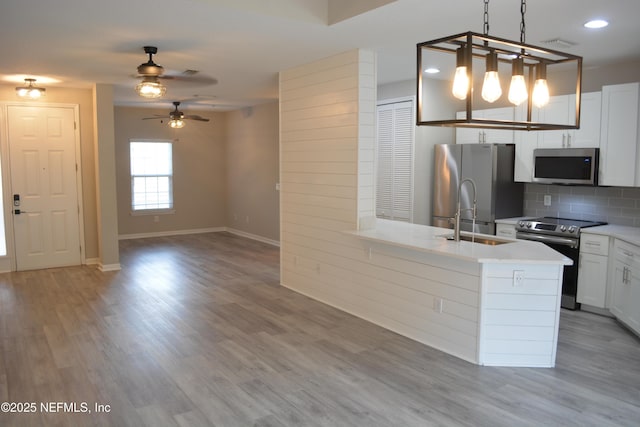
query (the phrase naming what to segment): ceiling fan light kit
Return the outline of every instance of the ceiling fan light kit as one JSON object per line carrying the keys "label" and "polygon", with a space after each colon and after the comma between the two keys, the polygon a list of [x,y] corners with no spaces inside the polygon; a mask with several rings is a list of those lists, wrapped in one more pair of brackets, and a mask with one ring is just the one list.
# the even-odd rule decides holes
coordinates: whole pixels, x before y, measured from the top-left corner
{"label": "ceiling fan light kit", "polygon": [[185,125],[185,121],[179,118],[175,118],[177,119],[171,119],[169,122],[169,126],[176,129],[183,128]]}
{"label": "ceiling fan light kit", "polygon": [[[489,0],[484,0],[484,33],[466,32],[417,44],[417,125],[520,130],[541,130],[578,129],[580,124],[580,102],[582,71],[582,57],[525,43],[525,24],[526,0],[521,0],[520,42],[489,36],[488,7]],[[453,120],[437,107],[427,108],[429,95],[424,92],[425,69],[436,66],[441,69],[453,68],[442,66],[455,60],[455,71],[451,94],[461,104],[457,111],[464,111],[463,118],[459,115]],[[575,123],[543,123],[531,120],[533,107],[542,107],[548,103],[551,89],[557,94],[576,94]],[[475,111],[490,108],[491,104],[502,97],[499,75],[510,75],[511,84],[508,90],[508,101],[520,109],[521,114],[517,114],[513,120],[498,120],[473,116]],[[484,65],[484,79],[474,75],[474,68],[482,69]],[[482,88],[474,89],[474,80],[482,82]],[[546,72],[552,69],[556,74]]]}
{"label": "ceiling fan light kit", "polygon": [[135,88],[136,92],[141,96],[147,98],[158,98],[163,96],[166,92],[166,87],[159,82],[158,77],[164,72],[164,68],[153,61],[153,55],[157,53],[157,47],[151,46],[144,46],[145,53],[149,56],[147,62],[141,64],[136,68],[139,75],[143,76],[142,80]]}
{"label": "ceiling fan light kit", "polygon": [[24,99],[38,99],[45,95],[45,90],[47,89],[35,86],[36,79],[30,78],[25,78],[25,86],[21,86],[15,88],[17,96]]}
{"label": "ceiling fan light kit", "polygon": [[172,104],[174,105],[174,109],[167,115],[156,115],[153,117],[146,117],[142,120],[165,119],[169,119],[168,124],[171,128],[178,129],[185,127],[185,120],[193,120],[205,122],[209,122],[209,119],[202,117],[198,115],[186,115],[178,109],[181,103],[181,102],[175,100]]}
{"label": "ceiling fan light kit", "polygon": [[135,88],[136,92],[141,96],[147,98],[159,98],[165,95],[166,91],[166,87],[160,83],[156,77],[145,77]]}

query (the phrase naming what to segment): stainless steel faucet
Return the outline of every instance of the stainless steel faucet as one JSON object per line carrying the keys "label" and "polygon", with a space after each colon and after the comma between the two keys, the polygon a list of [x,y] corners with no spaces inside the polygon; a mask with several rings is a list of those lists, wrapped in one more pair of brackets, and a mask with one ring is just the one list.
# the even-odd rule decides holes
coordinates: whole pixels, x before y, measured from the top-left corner
{"label": "stainless steel faucet", "polygon": [[[471,183],[473,190],[473,204],[472,208],[467,208],[463,210],[472,211],[473,224],[473,228],[475,228],[475,222],[477,211],[477,199],[476,186],[474,181],[469,178],[464,178],[460,183],[458,188],[457,209],[455,216],[454,235],[454,241],[460,241],[460,223],[461,211],[464,209],[461,209],[461,193],[462,187],[465,182]],[[472,230],[472,232],[476,230]]]}

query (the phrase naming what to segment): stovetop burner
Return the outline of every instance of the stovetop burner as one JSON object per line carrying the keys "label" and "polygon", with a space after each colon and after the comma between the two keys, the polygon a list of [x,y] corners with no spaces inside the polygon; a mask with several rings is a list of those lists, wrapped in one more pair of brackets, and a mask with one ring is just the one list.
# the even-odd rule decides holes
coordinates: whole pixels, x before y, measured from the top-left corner
{"label": "stovetop burner", "polygon": [[572,235],[577,237],[579,234],[581,229],[591,227],[608,224],[606,222],[581,220],[567,218],[551,217],[542,217],[532,219],[519,221],[516,227],[517,231],[525,232],[560,235]]}

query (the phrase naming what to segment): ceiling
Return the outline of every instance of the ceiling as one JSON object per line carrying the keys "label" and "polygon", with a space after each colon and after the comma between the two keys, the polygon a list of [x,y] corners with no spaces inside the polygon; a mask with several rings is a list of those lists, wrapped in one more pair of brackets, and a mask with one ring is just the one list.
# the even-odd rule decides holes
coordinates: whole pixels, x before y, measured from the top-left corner
{"label": "ceiling", "polygon": [[[354,48],[374,49],[378,55],[378,83],[386,83],[414,78],[416,43],[467,31],[483,32],[483,0],[107,0],[100,2],[81,0],[2,0],[0,7],[0,36],[5,42],[0,45],[0,80],[21,82],[24,77],[37,77],[39,86],[88,88],[94,83],[114,84],[115,105],[159,105],[158,101],[141,99],[134,92],[136,67],[147,60],[142,47],[151,44],[159,49],[153,60],[170,71],[197,70],[201,76],[216,77],[216,85],[168,81],[164,104],[170,107],[173,100],[186,100],[195,108],[234,109],[276,100],[278,93],[278,72]],[[585,68],[640,58],[640,28],[637,24],[640,8],[639,0],[528,0],[526,15],[526,42],[535,45],[550,39],[560,39],[576,44],[570,48],[550,47],[584,57]],[[520,40],[520,3],[515,0],[491,0],[489,5],[490,35]],[[602,30],[587,30],[582,24],[592,18],[606,18],[611,24]]]}

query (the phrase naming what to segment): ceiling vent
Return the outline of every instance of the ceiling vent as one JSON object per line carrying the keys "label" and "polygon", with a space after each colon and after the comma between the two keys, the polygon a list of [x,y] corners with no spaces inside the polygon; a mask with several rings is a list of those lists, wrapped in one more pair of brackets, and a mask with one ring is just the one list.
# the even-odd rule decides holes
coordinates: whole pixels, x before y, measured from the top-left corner
{"label": "ceiling vent", "polygon": [[547,40],[540,42],[550,47],[563,48],[568,48],[572,47],[576,45],[576,43],[575,43],[558,38],[554,38],[554,39]]}

